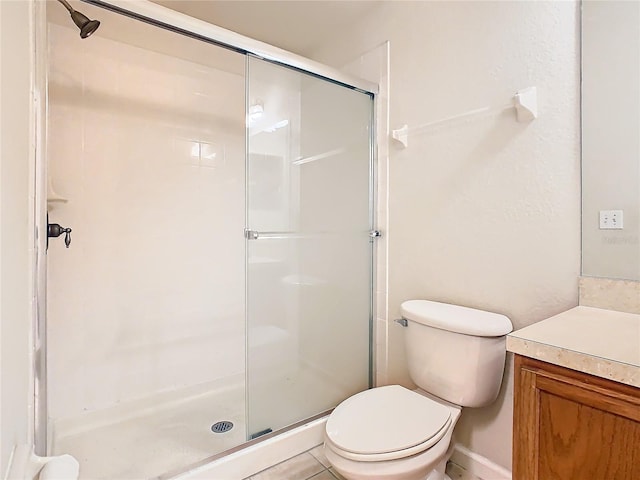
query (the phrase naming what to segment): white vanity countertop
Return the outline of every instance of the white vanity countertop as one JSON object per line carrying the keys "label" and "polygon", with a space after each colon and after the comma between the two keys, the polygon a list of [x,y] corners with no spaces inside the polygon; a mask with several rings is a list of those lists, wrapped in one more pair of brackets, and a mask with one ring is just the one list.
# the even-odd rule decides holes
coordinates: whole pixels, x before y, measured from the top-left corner
{"label": "white vanity countertop", "polygon": [[640,388],[640,315],[582,306],[579,306],[509,334],[507,338],[507,350],[511,352],[575,370],[583,372]]}

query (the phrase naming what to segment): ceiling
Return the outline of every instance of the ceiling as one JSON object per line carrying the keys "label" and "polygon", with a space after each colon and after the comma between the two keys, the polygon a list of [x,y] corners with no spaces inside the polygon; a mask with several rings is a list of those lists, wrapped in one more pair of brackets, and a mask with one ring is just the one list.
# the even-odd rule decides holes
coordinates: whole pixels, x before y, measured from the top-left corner
{"label": "ceiling", "polygon": [[254,39],[259,40],[298,54],[307,56],[328,38],[335,35],[336,31],[346,28],[383,2],[366,0],[296,1],[245,0],[227,1],[203,0],[153,0],[154,2]]}

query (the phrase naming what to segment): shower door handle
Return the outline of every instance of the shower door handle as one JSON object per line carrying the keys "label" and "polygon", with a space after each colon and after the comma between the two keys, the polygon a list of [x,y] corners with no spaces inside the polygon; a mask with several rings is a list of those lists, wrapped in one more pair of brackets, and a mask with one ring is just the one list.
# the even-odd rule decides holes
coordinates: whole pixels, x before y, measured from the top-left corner
{"label": "shower door handle", "polygon": [[244,237],[248,240],[271,239],[307,239],[330,238],[338,238],[350,235],[355,235],[359,236],[365,234],[372,240],[382,237],[382,232],[375,230],[364,232],[345,232],[347,233],[321,231],[311,232],[281,231],[258,231],[245,228],[244,231]]}

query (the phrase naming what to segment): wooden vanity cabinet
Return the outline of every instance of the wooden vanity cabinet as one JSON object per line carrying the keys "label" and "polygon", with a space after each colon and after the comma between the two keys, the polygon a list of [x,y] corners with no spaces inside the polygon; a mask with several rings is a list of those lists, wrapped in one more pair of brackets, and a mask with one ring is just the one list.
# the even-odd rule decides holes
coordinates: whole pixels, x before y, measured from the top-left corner
{"label": "wooden vanity cabinet", "polygon": [[513,480],[640,480],[640,389],[608,380],[521,356],[515,355],[514,423],[513,438]]}

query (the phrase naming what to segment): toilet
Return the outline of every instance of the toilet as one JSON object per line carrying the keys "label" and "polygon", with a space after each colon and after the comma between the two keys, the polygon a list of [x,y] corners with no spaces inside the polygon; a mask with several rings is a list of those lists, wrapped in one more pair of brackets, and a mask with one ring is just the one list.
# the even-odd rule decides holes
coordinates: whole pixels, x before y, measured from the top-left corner
{"label": "toilet", "polygon": [[452,453],[452,434],[463,407],[482,407],[494,402],[499,392],[505,363],[505,335],[512,331],[512,324],[506,316],[465,307],[424,300],[409,300],[401,305],[402,319],[397,322],[404,326],[405,346],[410,377],[419,388],[413,391],[398,385],[383,386],[361,392],[345,400],[331,413],[326,424],[324,450],[326,457],[336,471],[348,480],[441,480],[449,478],[445,475],[446,464]]}

